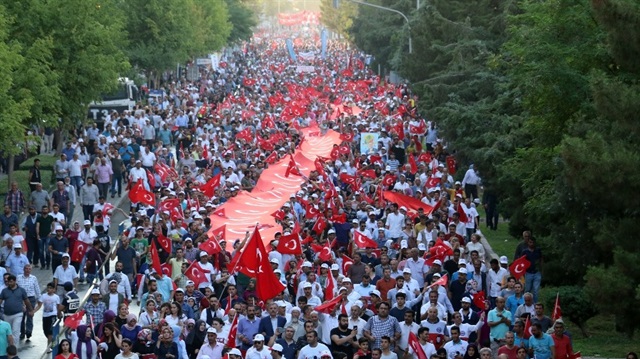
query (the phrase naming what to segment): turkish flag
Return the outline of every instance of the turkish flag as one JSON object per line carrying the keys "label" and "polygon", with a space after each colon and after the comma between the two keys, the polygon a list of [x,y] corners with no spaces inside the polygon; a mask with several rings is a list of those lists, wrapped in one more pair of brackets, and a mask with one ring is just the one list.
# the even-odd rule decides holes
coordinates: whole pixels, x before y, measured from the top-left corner
{"label": "turkish flag", "polygon": [[80,263],[85,255],[90,246],[90,244],[78,240],[75,242],[75,246],[72,250],[71,258],[70,258],[72,262]]}
{"label": "turkish flag", "polygon": [[327,225],[327,223],[324,217],[318,217],[317,220],[312,229],[315,232],[319,235],[323,232]]}
{"label": "turkish flag", "polygon": [[209,151],[206,144],[203,147],[202,155],[203,159],[207,159],[209,156]]}
{"label": "turkish flag", "polygon": [[557,320],[562,318],[562,313],[559,300],[559,291],[557,294],[555,303],[554,308],[552,314],[552,321],[554,322]]}
{"label": "turkish flag", "polygon": [[329,271],[327,278],[324,296],[325,300],[329,301],[333,299],[334,298],[335,284],[336,284],[332,274]]}
{"label": "turkish flag", "polygon": [[371,169],[367,169],[369,170],[362,170],[357,173],[363,177],[371,178],[373,179],[377,178],[377,176],[375,170]]}
{"label": "turkish flag", "polygon": [[147,169],[145,169],[149,185],[152,189],[156,187],[156,183],[154,175]]}
{"label": "turkish flag", "polygon": [[160,260],[157,247],[156,246],[155,241],[152,241],[149,251],[150,257],[152,261],[151,265],[154,270],[158,273],[162,273],[161,263]]}
{"label": "turkish flag", "polygon": [[166,168],[157,163],[154,166],[154,170],[160,177],[162,182],[165,182],[167,177],[168,177],[169,173],[166,169]]}
{"label": "turkish flag", "polygon": [[351,142],[354,138],[354,134],[352,133],[342,133],[341,135],[340,133],[340,138],[342,141]]}
{"label": "turkish flag", "polygon": [[334,298],[330,300],[324,302],[320,305],[315,307],[314,309],[315,311],[327,314],[331,313],[337,305],[341,302],[343,296],[339,295]]}
{"label": "turkish flag", "polygon": [[300,255],[302,254],[302,250],[298,233],[294,233],[286,235],[282,235],[279,239],[279,242],[277,247],[277,251],[282,254]]}
{"label": "turkish flag", "polygon": [[275,123],[273,119],[270,115],[267,114],[262,121],[262,124],[264,128],[274,128],[276,127]]}
{"label": "turkish flag", "polygon": [[354,242],[358,248],[377,248],[378,244],[372,239],[356,230],[353,235]]}
{"label": "turkish flag", "polygon": [[82,321],[85,311],[81,310],[69,316],[64,319],[64,326],[70,328],[74,330],[79,326]]}
{"label": "turkish flag", "polygon": [[531,331],[531,327],[530,316],[527,316],[524,327],[523,337],[526,339],[529,339],[532,335]]}
{"label": "turkish flag", "polygon": [[226,240],[226,224],[214,229],[210,230],[210,232],[209,233],[219,241],[222,240]]}
{"label": "turkish flag", "polygon": [[131,189],[128,194],[129,198],[132,203],[140,203],[145,204],[151,206],[155,206],[155,196],[151,192],[146,190],[143,184],[143,180],[139,180]]}
{"label": "turkish flag", "polygon": [[346,275],[348,270],[353,263],[353,259],[343,254],[342,257],[342,266],[343,274]]}
{"label": "turkish flag", "polygon": [[206,282],[207,280],[204,270],[201,268],[198,261],[195,261],[191,263],[191,264],[185,272],[185,276],[186,276],[195,283],[195,286],[198,287],[200,283]]}
{"label": "turkish flag", "polygon": [[409,331],[408,343],[409,347],[411,347],[414,353],[417,357],[419,359],[428,359],[417,337],[413,332]]}
{"label": "turkish flag", "polygon": [[226,212],[225,208],[219,207],[221,208],[216,209],[213,213],[213,215],[223,218],[227,218],[226,216]]}
{"label": "turkish flag", "polygon": [[411,154],[409,154],[408,157],[409,157],[410,171],[412,174],[416,174],[418,170],[417,164],[415,160],[415,157]]}
{"label": "turkish flag", "polygon": [[439,183],[440,185],[441,179],[434,176],[430,176],[427,180],[426,182],[426,186],[429,188],[432,188],[438,186]]}
{"label": "turkish flag", "polygon": [[285,216],[285,215],[284,211],[279,209],[272,213],[271,216],[275,218],[275,219],[280,221],[284,220]]}
{"label": "turkish flag", "polygon": [[456,210],[459,215],[459,218],[461,222],[465,223],[469,220],[467,215],[463,208],[461,203],[458,203]]}
{"label": "turkish flag", "polygon": [[422,153],[418,156],[418,161],[422,162],[426,164],[431,162],[432,161],[432,157],[430,153],[426,152]]}
{"label": "turkish flag", "polygon": [[294,159],[292,155],[290,155],[290,160],[288,164],[287,168],[285,172],[285,177],[287,177],[287,178],[292,174],[298,176],[302,176],[302,174],[299,169],[297,164]]}
{"label": "turkish flag", "polygon": [[313,205],[309,205],[308,207],[305,215],[306,219],[312,219],[320,215],[320,211]]}
{"label": "turkish flag", "polygon": [[485,306],[486,296],[484,291],[480,291],[473,295],[473,304],[480,310],[484,310]]}
{"label": "turkish flag", "polygon": [[252,142],[254,138],[253,134],[250,129],[249,127],[246,128],[240,131],[236,134],[236,138],[242,139],[246,141],[247,142]]}
{"label": "turkish flag", "polygon": [[102,212],[103,216],[107,217],[108,216],[112,214],[110,213],[115,207],[110,203],[105,203],[103,207]]}
{"label": "turkish flag", "polygon": [[243,252],[249,254],[241,256],[239,263],[244,269],[243,273],[251,277],[256,277],[256,293],[259,299],[266,301],[275,297],[284,291],[286,288],[279,280],[271,269],[268,255],[257,227],[253,234]]}
{"label": "turkish flag", "polygon": [[161,233],[156,237],[161,248],[167,253],[171,253],[172,251],[172,241]]}
{"label": "turkish flag", "polygon": [[183,213],[182,212],[182,208],[181,206],[173,208],[170,212],[170,219],[174,222],[178,220],[179,219],[183,219],[184,217]]}
{"label": "turkish flag", "polygon": [[206,196],[210,198],[214,196],[215,190],[220,184],[221,178],[221,173],[218,173],[218,174],[214,176],[210,179],[204,184],[199,187],[200,191],[202,191]]}
{"label": "turkish flag", "polygon": [[446,274],[443,276],[438,280],[432,284],[427,287],[431,288],[435,286],[438,285],[442,286],[446,288],[447,287],[448,279],[448,275]]}
{"label": "turkish flag", "polygon": [[314,165],[316,170],[319,174],[323,176],[323,178],[327,178],[327,176],[326,172],[324,168],[325,163],[320,158],[316,158],[316,160],[314,160]]}
{"label": "turkish flag", "polygon": [[396,176],[389,173],[383,177],[382,184],[387,187],[393,186],[394,185],[397,178]]}
{"label": "turkish flag", "polygon": [[438,238],[439,244],[437,241],[434,246],[429,249],[429,253],[430,255],[426,261],[427,265],[431,266],[436,259],[443,261],[448,256],[453,256],[453,249],[445,244]]}
{"label": "turkish flag", "polygon": [[445,343],[445,339],[444,334],[438,333],[430,333],[428,337],[429,337],[429,342],[430,342],[434,345],[436,349],[440,349]]}
{"label": "turkish flag", "polygon": [[326,243],[324,247],[323,246],[319,253],[319,259],[324,262],[330,261],[332,258],[332,252],[329,243]]}
{"label": "turkish flag", "polygon": [[172,265],[168,263],[163,263],[161,266],[162,273],[163,273],[170,278],[172,277]]}
{"label": "turkish flag", "polygon": [[167,211],[171,212],[174,208],[180,207],[180,202],[177,198],[175,199],[167,199],[159,203],[159,209],[162,211]]}
{"label": "turkish flag", "polygon": [[231,325],[227,339],[226,346],[229,348],[235,348],[236,346],[236,341],[237,331],[238,327],[239,313],[236,313],[232,322]]}
{"label": "turkish flag", "polygon": [[514,261],[509,267],[509,270],[511,274],[516,280],[520,278],[525,274],[526,270],[530,267],[531,263],[527,260],[526,256],[522,256]]}
{"label": "turkish flag", "polygon": [[397,133],[398,137],[400,140],[404,140],[405,136],[404,131],[404,125],[402,121],[398,121],[393,127],[393,130]]}
{"label": "turkish flag", "polygon": [[383,198],[391,202],[396,203],[400,206],[404,206],[411,210],[416,211],[421,208],[424,210],[424,214],[427,215],[431,214],[433,211],[433,207],[427,204],[416,198],[399,193],[390,191],[383,192]]}
{"label": "turkish flag", "polygon": [[269,156],[265,158],[265,162],[266,162],[269,164],[274,164],[278,159],[277,153],[274,150]]}
{"label": "turkish flag", "polygon": [[410,130],[411,134],[421,135],[425,133],[427,129],[426,123],[425,123],[424,119],[422,119],[419,124],[418,126],[414,126],[410,125]]}
{"label": "turkish flag", "polygon": [[457,167],[457,164],[454,156],[452,155],[446,157],[447,169],[448,167],[449,174],[454,175],[455,175]]}
{"label": "turkish flag", "polygon": [[210,236],[208,240],[200,244],[199,249],[204,251],[208,253],[209,255],[213,255],[221,252],[223,250],[222,249],[217,239],[213,236]]}

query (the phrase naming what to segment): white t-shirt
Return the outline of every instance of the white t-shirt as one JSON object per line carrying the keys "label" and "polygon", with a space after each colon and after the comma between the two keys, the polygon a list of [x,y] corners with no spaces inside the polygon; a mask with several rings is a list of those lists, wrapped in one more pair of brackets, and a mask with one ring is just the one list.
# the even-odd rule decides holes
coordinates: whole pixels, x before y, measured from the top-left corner
{"label": "white t-shirt", "polygon": [[50,294],[46,293],[40,296],[39,300],[42,304],[43,312],[43,317],[57,316],[57,307],[61,302],[59,296],[56,294],[48,295]]}
{"label": "white t-shirt", "polygon": [[214,279],[217,273],[217,272],[213,265],[209,262],[205,264],[200,263],[202,262],[198,262],[199,266],[203,269],[206,279],[207,280],[199,284],[198,288],[202,288],[210,286],[212,286],[211,278],[213,273]]}
{"label": "white t-shirt", "polygon": [[330,352],[328,347],[325,345],[321,343],[317,343],[316,347],[312,347],[309,345],[304,346],[300,351],[298,357],[298,359],[308,359],[321,358],[321,353],[325,351],[329,351]]}

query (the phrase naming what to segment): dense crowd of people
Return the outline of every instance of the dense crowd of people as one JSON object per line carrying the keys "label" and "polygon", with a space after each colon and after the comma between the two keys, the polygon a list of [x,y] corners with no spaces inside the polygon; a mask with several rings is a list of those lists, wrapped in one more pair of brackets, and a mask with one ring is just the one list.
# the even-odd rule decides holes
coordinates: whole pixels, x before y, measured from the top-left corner
{"label": "dense crowd of people", "polygon": [[[31,337],[33,313],[43,309],[44,331],[53,346],[51,328],[54,318],[66,318],[72,329],[70,337],[55,344],[58,358],[103,359],[126,358],[190,359],[247,358],[418,358],[422,359],[573,358],[571,340],[561,319],[553,321],[537,299],[543,255],[528,231],[514,258],[526,257],[530,265],[522,276],[511,274],[507,256],[489,260],[481,240],[479,206],[496,211],[492,198],[478,198],[481,178],[472,165],[460,182],[454,180],[456,160],[448,151],[435,122],[426,120],[408,86],[388,83],[366,67],[367,58],[343,43],[331,41],[322,60],[320,34],[291,31],[271,32],[263,28],[244,48],[229,52],[215,69],[203,70],[198,81],[179,79],[165,83],[163,95],[132,111],[108,116],[100,128],[96,123],[77,132],[65,146],[55,166],[56,190],[51,194],[42,189],[38,160],[31,171],[32,192],[26,197],[15,184],[9,193],[0,220],[5,245],[0,250],[5,279],[0,296],[6,323],[0,320],[0,339],[15,345]],[[286,289],[272,298],[261,298],[256,279],[238,270],[234,260],[253,237],[235,238],[225,232],[213,234],[212,217],[218,222],[226,202],[243,191],[252,191],[266,168],[296,152],[304,138],[301,129],[318,128],[319,137],[336,130],[342,142],[303,177],[305,183],[288,194],[273,223],[282,229],[266,240],[271,270]],[[132,195],[131,227],[114,243],[108,235],[113,208],[107,199],[123,196],[125,188],[153,195],[151,202]],[[32,283],[31,267],[54,272],[44,295]],[[76,287],[100,279],[86,304],[80,307]],[[283,250],[281,242],[292,238],[303,249],[295,255]],[[299,60],[294,65],[285,46],[286,39],[292,37]],[[68,224],[77,206],[85,220]],[[496,229],[498,216],[487,215],[487,228]],[[141,313],[131,312],[129,303],[138,302]],[[193,279],[193,265],[205,274]],[[20,225],[17,217],[27,208],[28,214]],[[213,239],[221,250],[204,247]],[[401,201],[388,201],[387,193],[396,194]],[[109,261],[115,261],[115,272],[109,272]],[[84,320],[74,323],[78,313],[84,313]]]}

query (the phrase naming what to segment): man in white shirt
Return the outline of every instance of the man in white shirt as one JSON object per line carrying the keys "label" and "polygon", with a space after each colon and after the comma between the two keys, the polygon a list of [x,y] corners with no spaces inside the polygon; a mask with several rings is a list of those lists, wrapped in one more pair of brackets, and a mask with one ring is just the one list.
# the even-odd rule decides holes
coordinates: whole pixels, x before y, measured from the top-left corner
{"label": "man in white shirt", "polygon": [[490,300],[492,307],[495,306],[495,302],[496,298],[501,296],[502,288],[502,284],[509,275],[508,271],[500,266],[497,259],[493,258],[490,262],[490,269],[487,273],[487,289],[489,293]]}
{"label": "man in white shirt", "polygon": [[198,287],[199,289],[207,287],[212,286],[212,283],[215,279],[217,272],[213,266],[208,260],[208,253],[204,251],[201,251],[199,257],[200,257],[199,266],[204,270],[205,274],[206,281],[201,282]]}
{"label": "man in white shirt", "polygon": [[253,346],[246,351],[245,359],[272,359],[271,353],[267,346],[265,346],[265,337],[261,334],[256,334],[253,339]]}
{"label": "man in white shirt", "polygon": [[[410,253],[410,258],[407,259],[405,263],[405,269],[410,269],[411,278],[416,280],[418,284],[418,288],[422,288],[424,285],[425,274],[428,270],[424,259],[419,256],[419,252],[418,248],[411,248]],[[415,289],[410,288],[411,292],[413,293]],[[407,286],[409,284],[407,280]]]}
{"label": "man in white shirt", "polygon": [[143,147],[139,154],[140,159],[141,161],[141,165],[146,169],[152,170],[155,163],[157,159],[154,153],[150,151],[148,145]]}
{"label": "man in white shirt", "polygon": [[405,217],[403,214],[399,213],[398,205],[394,203],[392,206],[392,211],[387,217],[385,225],[389,232],[390,238],[393,240],[400,238],[402,234],[402,229],[404,225]]}
{"label": "man in white shirt", "polygon": [[413,333],[417,335],[420,328],[420,325],[414,321],[414,313],[412,310],[408,310],[408,311],[404,313],[404,321],[400,323],[401,333],[401,337],[398,343],[398,347],[400,352],[405,352],[408,348],[408,343],[409,333]]}
{"label": "man in white shirt", "polygon": [[[426,356],[426,358],[430,358],[434,355],[436,355],[436,349],[433,344],[429,342],[429,329],[425,327],[421,327],[418,331],[418,340],[420,345]],[[409,354],[413,355],[413,357],[418,357],[414,350],[409,345],[408,350]]]}
{"label": "man in white shirt", "polygon": [[298,359],[313,359],[322,358],[326,351],[330,353],[329,348],[323,344],[318,342],[318,335],[316,331],[312,331],[306,334],[307,345],[300,349],[298,356]]}
{"label": "man in white shirt", "polygon": [[135,163],[135,167],[131,168],[129,175],[129,178],[132,184],[134,184],[140,180],[142,180],[144,185],[145,185],[145,188],[148,188],[147,180],[147,175],[146,171],[142,167],[142,162],[138,159]]}

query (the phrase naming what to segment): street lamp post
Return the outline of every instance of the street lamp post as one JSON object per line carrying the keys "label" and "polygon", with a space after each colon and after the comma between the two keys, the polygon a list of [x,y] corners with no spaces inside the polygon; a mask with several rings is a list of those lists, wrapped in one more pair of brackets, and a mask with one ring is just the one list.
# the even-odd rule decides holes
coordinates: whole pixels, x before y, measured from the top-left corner
{"label": "street lamp post", "polygon": [[[407,16],[401,12],[397,10],[390,8],[361,1],[357,0],[346,0],[360,5],[361,5],[373,7],[382,10],[393,12],[402,16],[406,22],[408,27],[409,33],[408,37],[409,47],[409,54],[412,54],[412,45],[411,30],[409,20]],[[417,5],[419,8],[420,2],[420,0],[417,0]]]}

